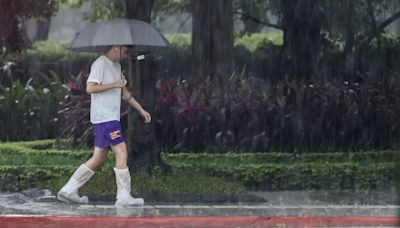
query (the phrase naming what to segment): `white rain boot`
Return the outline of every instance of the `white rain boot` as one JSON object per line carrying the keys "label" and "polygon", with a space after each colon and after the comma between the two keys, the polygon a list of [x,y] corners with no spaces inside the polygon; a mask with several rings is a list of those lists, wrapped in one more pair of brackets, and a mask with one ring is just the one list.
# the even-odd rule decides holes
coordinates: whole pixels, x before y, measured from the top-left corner
{"label": "white rain boot", "polygon": [[78,189],[81,187],[93,176],[94,172],[90,169],[84,164],[82,164],[74,173],[69,180],[61,189],[58,193],[57,195],[57,199],[63,202],[70,203],[87,204],[89,201],[87,196],[84,196],[80,197],[78,193]]}
{"label": "white rain boot", "polygon": [[115,206],[143,206],[145,201],[141,198],[133,198],[131,195],[131,179],[128,167],[124,169],[120,169],[114,168],[116,179],[117,186],[117,190],[116,201]]}

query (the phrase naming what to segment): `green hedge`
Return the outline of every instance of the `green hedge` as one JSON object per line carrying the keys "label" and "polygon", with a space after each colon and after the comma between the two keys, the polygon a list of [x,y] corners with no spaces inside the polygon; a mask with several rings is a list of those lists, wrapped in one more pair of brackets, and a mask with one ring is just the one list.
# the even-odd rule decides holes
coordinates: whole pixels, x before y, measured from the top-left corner
{"label": "green hedge", "polygon": [[0,190],[5,191],[15,191],[32,187],[36,186],[38,182],[42,181],[46,181],[66,176],[66,173],[72,173],[75,167],[69,166],[46,166],[24,165],[15,166],[5,165],[0,165]]}
{"label": "green hedge", "polygon": [[[146,172],[140,172],[132,175],[133,192],[142,196],[150,196],[168,194],[190,194],[194,195],[213,194],[235,194],[243,192],[244,188],[240,183],[229,181],[216,177],[210,177],[200,172],[188,172],[185,170],[176,169],[172,174],[163,174],[155,170],[150,174]],[[0,165],[0,191],[18,191],[33,187],[37,187],[49,189],[53,192],[57,192],[67,181],[77,167],[72,165],[48,165],[44,166],[28,165],[11,166],[7,165]],[[113,169],[113,164],[108,163],[96,171],[96,175],[83,187],[81,193],[91,196],[107,195],[111,195],[115,194],[115,179]]]}
{"label": "green hedge", "polygon": [[253,153],[201,154],[192,154],[188,153],[176,154],[162,154],[163,159],[174,167],[182,169],[203,171],[210,175],[221,177],[225,179],[239,181],[249,188],[254,189],[283,190],[316,189],[354,189],[358,188],[365,189],[387,188],[395,186],[398,181],[398,177],[400,173],[399,151],[372,151],[370,152],[344,153],[307,153],[303,154],[275,153]]}
{"label": "green hedge", "polygon": [[40,150],[22,146],[23,145],[13,144],[1,144],[0,142],[0,155],[9,155],[30,156],[36,156],[34,155],[47,156],[49,155],[71,157],[79,159],[84,159],[91,155],[88,150],[66,150],[52,149]]}
{"label": "green hedge", "polygon": [[[44,140],[24,141],[12,142],[6,143],[10,145],[15,145],[25,147],[39,150],[52,149],[69,149],[73,147],[74,146],[72,142],[68,140],[58,139],[48,139]],[[0,149],[1,147],[2,146],[7,144],[0,144]]]}
{"label": "green hedge", "polygon": [[[60,140],[40,140],[36,141],[16,142],[0,143],[0,191],[17,191],[33,187],[47,188],[56,193],[73,173],[75,169],[87,159],[91,154],[91,150],[86,149],[72,148],[70,141]],[[200,195],[209,193],[212,194],[236,194],[244,191],[244,187],[240,183],[223,179],[219,177],[214,177],[208,176],[202,172],[189,172],[176,168],[173,173],[167,174],[162,174],[157,167],[152,173],[142,172],[135,173],[132,178],[133,186],[133,191],[138,194],[145,196],[168,194],[187,194]],[[82,193],[91,196],[106,195],[115,194],[115,185],[113,167],[115,162],[115,158],[112,153],[109,153],[109,161],[99,168],[90,182],[82,188]]]}
{"label": "green hedge", "polygon": [[[308,153],[295,155],[286,153],[258,153],[194,154],[186,153],[178,154],[162,153],[162,159],[173,167],[173,173],[166,175],[156,170],[151,174],[145,172],[138,174],[135,185],[138,185],[136,192],[146,193],[150,192],[160,194],[164,191],[173,192],[177,189],[181,192],[204,192],[209,184],[214,183],[210,191],[225,192],[235,192],[242,191],[241,184],[252,190],[291,190],[314,189],[382,189],[396,186],[400,172],[400,164],[397,151],[372,151],[368,152],[346,153]],[[61,186],[78,166],[90,156],[89,150],[66,149],[67,142],[52,140],[41,140],[43,141],[27,142],[0,143],[0,190],[18,190],[38,185],[56,189]],[[102,173],[93,183],[105,185],[103,189],[95,190],[95,186],[88,187],[88,191],[98,191],[102,193],[110,189],[108,181],[113,176],[112,167],[114,163],[114,157],[109,153],[111,160],[98,171]],[[203,185],[196,190],[193,186],[197,183]]]}
{"label": "green hedge", "polygon": [[246,164],[235,166],[217,165],[219,164],[200,165],[184,163],[177,164],[173,167],[190,170],[202,170],[208,174],[226,179],[239,181],[249,188],[257,190],[261,189],[276,190],[293,190],[316,189],[383,189],[393,187],[398,183],[399,169],[399,163],[387,162],[385,163],[368,163],[364,164],[358,163],[305,163],[283,164]]}
{"label": "green hedge", "polygon": [[250,164],[277,163],[305,163],[309,162],[320,163],[331,162],[336,163],[351,162],[364,163],[377,162],[400,161],[400,151],[387,150],[385,151],[376,151],[354,152],[337,152],[315,153],[310,153],[296,154],[292,153],[270,152],[248,153],[226,153],[222,154],[204,153],[163,153],[162,158],[169,163],[173,164],[180,163],[207,164],[214,163],[222,166],[226,165],[231,166],[231,165]]}

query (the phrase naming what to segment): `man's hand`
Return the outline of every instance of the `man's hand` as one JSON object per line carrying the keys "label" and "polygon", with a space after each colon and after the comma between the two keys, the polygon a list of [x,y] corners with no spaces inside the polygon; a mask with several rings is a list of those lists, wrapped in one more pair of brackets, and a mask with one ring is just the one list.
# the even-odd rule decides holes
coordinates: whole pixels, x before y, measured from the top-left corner
{"label": "man's hand", "polygon": [[123,88],[125,86],[126,82],[126,80],[124,79],[120,79],[115,82],[114,83],[115,88]]}
{"label": "man's hand", "polygon": [[89,94],[95,93],[99,93],[107,91],[111,89],[120,88],[124,88],[124,83],[125,83],[123,79],[120,79],[115,82],[107,84],[100,84],[93,82],[88,82],[86,88],[86,92]]}
{"label": "man's hand", "polygon": [[140,112],[140,116],[141,114],[144,119],[145,124],[146,123],[150,123],[151,121],[151,117],[149,113],[144,110]]}

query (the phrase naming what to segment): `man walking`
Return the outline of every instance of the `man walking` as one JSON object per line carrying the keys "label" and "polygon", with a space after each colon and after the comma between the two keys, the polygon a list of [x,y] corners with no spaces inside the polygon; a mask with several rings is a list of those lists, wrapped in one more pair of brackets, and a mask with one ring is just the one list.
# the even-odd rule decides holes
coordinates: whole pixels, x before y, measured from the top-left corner
{"label": "man walking", "polygon": [[91,67],[91,71],[88,78],[86,90],[91,96],[90,120],[94,131],[95,139],[94,151],[91,158],[77,169],[66,184],[61,189],[58,193],[57,197],[60,201],[87,204],[89,199],[85,196],[80,197],[77,190],[84,185],[93,175],[95,170],[106,160],[109,148],[114,152],[116,159],[116,164],[114,169],[117,187],[116,202],[115,206],[121,206],[136,205],[140,206],[144,204],[143,198],[133,198],[131,195],[131,179],[127,162],[127,148],[120,123],[120,116],[121,98],[135,108],[144,119],[145,123],[150,123],[151,117],[134,98],[125,86],[127,81],[121,77],[121,67],[119,62],[126,58],[128,50],[127,46],[112,46],[105,55],[98,57]]}

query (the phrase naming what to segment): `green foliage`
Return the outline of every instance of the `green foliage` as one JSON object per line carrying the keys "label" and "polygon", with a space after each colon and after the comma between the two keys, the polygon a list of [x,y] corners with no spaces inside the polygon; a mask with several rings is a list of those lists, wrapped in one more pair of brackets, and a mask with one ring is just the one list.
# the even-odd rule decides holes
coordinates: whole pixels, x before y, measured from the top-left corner
{"label": "green foliage", "polygon": [[[151,21],[156,24],[162,22],[169,17],[179,15],[183,13],[188,13],[188,15],[190,15],[192,10],[191,1],[192,0],[165,0],[161,1],[154,1],[154,4],[152,10]],[[189,19],[189,17],[186,18]]]}
{"label": "green foliage", "polygon": [[20,80],[14,81],[10,87],[0,85],[0,112],[1,120],[0,125],[2,130],[0,133],[0,139],[5,140],[39,139],[42,138],[51,138],[57,135],[59,120],[58,112],[68,91],[66,87],[61,81],[59,76],[51,71],[49,76],[42,75],[44,83],[36,87],[31,85],[31,80],[27,81],[24,86]]}
{"label": "green foliage", "polygon": [[165,34],[166,39],[170,42],[170,44],[177,48],[184,46],[191,46],[191,44],[192,38],[190,33],[176,33],[174,34]]}
{"label": "green foliage", "polygon": [[[398,181],[400,160],[399,151],[370,151],[353,153],[306,153],[297,155],[286,153],[233,153],[219,154],[193,153],[179,154],[163,153],[162,157],[165,162],[173,167],[173,173],[164,174],[158,166],[150,173],[140,171],[132,175],[133,191],[137,194],[148,197],[169,194],[188,194],[193,195],[216,194],[236,194],[244,191],[244,185],[247,189],[258,190],[290,190],[313,189],[380,189],[393,187]],[[51,140],[8,143],[0,143],[0,190],[14,191],[32,187],[50,188],[55,193],[65,183],[73,172],[90,154],[88,150],[64,149],[72,142]],[[109,154],[110,161],[97,170],[97,173],[83,189],[82,193],[92,196],[115,194],[115,187],[114,176],[112,168],[115,161],[113,155]]]}
{"label": "green foliage", "polygon": [[[88,150],[76,150],[76,148],[65,149],[65,147],[71,146],[71,142],[63,140],[41,140],[36,141],[5,143],[0,143],[0,190],[15,191],[32,187],[39,187],[51,189],[53,192],[57,192],[67,181],[74,171],[90,154]],[[133,191],[142,195],[147,196],[165,194],[191,194],[196,195],[209,194],[233,194],[243,192],[245,188],[236,182],[223,180],[222,178],[208,176],[201,172],[189,172],[177,169],[173,173],[163,174],[159,168],[155,168],[151,173],[143,172],[136,173],[133,177]],[[89,193],[89,196],[107,195],[111,195],[115,194],[115,185],[114,176],[113,168],[115,161],[114,155],[110,153],[108,162],[98,170],[90,182],[81,189],[83,193]]]}
{"label": "green foliage", "polygon": [[281,32],[275,32],[271,33],[253,33],[248,35],[244,35],[236,38],[235,41],[235,46],[242,45],[249,51],[251,52],[255,52],[261,47],[262,47],[263,43],[267,43],[269,42],[273,44],[274,45],[279,46],[283,45],[283,33]]}
{"label": "green foliage", "polygon": [[21,149],[23,148],[32,149],[42,152],[41,150],[48,150],[52,149],[57,150],[68,149],[76,147],[72,144],[72,142],[67,140],[61,139],[45,139],[43,140],[25,141],[9,142],[4,144],[0,144],[0,149],[4,148],[4,146],[18,146],[20,150]]}
{"label": "green foliage", "polygon": [[355,0],[350,4],[346,1],[326,1],[320,4],[323,9],[326,16],[320,19],[323,20],[324,28],[327,31],[332,31],[336,36],[341,38],[345,37],[346,30],[350,27],[355,35],[363,34],[367,31],[372,29],[379,21],[383,15],[388,17],[390,12],[392,12],[397,8],[392,5],[393,1],[389,0]]}
{"label": "green foliage", "polygon": [[85,13],[83,19],[93,22],[96,21],[104,21],[120,17],[124,17],[124,3],[126,3],[122,0],[112,0],[114,1],[106,0],[90,0],[91,9],[90,11]]}
{"label": "green foliage", "polygon": [[34,85],[39,85],[44,82],[42,80],[42,74],[46,75],[51,74],[52,71],[57,72],[59,79],[63,81],[73,75],[77,75],[89,65],[96,58],[97,54],[88,54],[72,52],[66,49],[67,45],[67,42],[45,41],[40,41],[32,43],[34,44],[24,52],[13,53],[6,56],[0,57],[0,66],[4,66],[8,63],[12,63],[12,66],[10,67],[8,72],[4,71],[0,71],[0,83],[8,86],[14,81],[19,80],[23,83],[26,83],[32,77]]}
{"label": "green foliage", "polygon": [[[204,194],[236,194],[244,191],[244,187],[235,182],[227,181],[217,177],[210,177],[200,172],[190,172],[178,170],[171,174],[163,175],[156,171],[151,174],[144,172],[140,172],[132,176],[133,193],[146,197],[154,195],[177,194],[206,195]],[[32,187],[39,187],[49,189],[53,192],[57,192],[68,180],[76,168],[77,164],[65,165],[42,165],[38,166],[32,165],[24,165],[12,166],[0,164],[0,190],[14,191],[18,191]],[[114,195],[116,187],[115,181],[109,181],[115,179],[113,170],[111,165],[106,165],[97,171],[95,176],[82,188],[81,193],[89,196],[110,195]]]}
{"label": "green foliage", "polygon": [[67,9],[68,7],[79,8],[85,3],[90,5],[90,11],[83,13],[83,19],[93,22],[96,21],[103,21],[112,19],[120,17],[124,17],[124,8],[125,0],[88,0],[90,1],[84,0],[58,0],[60,5],[63,9]]}
{"label": "green foliage", "polygon": [[218,177],[210,176],[201,171],[189,171],[186,169],[176,169],[171,173],[167,174],[161,173],[159,168],[156,167],[154,171],[150,174],[146,172],[140,172],[135,175],[134,176],[133,186],[135,186],[135,192],[139,193],[139,195],[145,195],[150,193],[155,195],[174,194],[188,194],[195,195],[218,194],[236,194],[244,191],[244,187],[237,182],[225,180],[224,178]]}
{"label": "green foliage", "polygon": [[318,152],[297,154],[292,153],[272,152],[244,153],[237,153],[231,152],[222,154],[218,153],[213,154],[207,153],[162,153],[163,160],[172,165],[178,164],[191,163],[198,165],[204,165],[211,164],[224,166],[225,164],[229,166],[234,166],[242,164],[263,164],[270,163],[289,164],[301,162],[302,163],[344,163],[348,162],[355,163],[370,163],[394,161],[400,161],[400,151],[386,150],[388,151],[376,151],[354,152],[334,152],[316,153]]}
{"label": "green foliage", "polygon": [[211,155],[212,154],[163,154],[163,158],[174,167],[205,172],[209,175],[220,177],[229,180],[235,180],[240,182],[249,188],[256,190],[260,189],[277,190],[323,189],[337,190],[338,189],[382,189],[394,186],[398,183],[399,167],[399,155],[398,151],[387,151],[385,152],[366,152],[366,159],[362,156],[364,152],[350,154],[342,153],[309,153],[297,156],[290,154],[277,153],[239,154],[232,153]]}
{"label": "green foliage", "polygon": [[399,47],[400,49],[400,36],[392,34],[382,34],[371,41],[369,45],[365,45],[360,51],[358,58],[357,65],[357,69],[362,69],[366,72],[369,72],[369,77],[376,77],[386,81],[388,77],[387,74],[388,69],[395,72],[399,72],[400,68],[398,62],[399,57],[400,59]]}
{"label": "green foliage", "polygon": [[48,181],[48,180],[60,178],[66,175],[66,173],[71,173],[75,170],[73,166],[56,166],[52,165],[48,166],[22,165],[15,166],[7,165],[0,165],[0,190],[14,191],[18,191],[22,189],[26,189],[34,186],[40,181]]}

